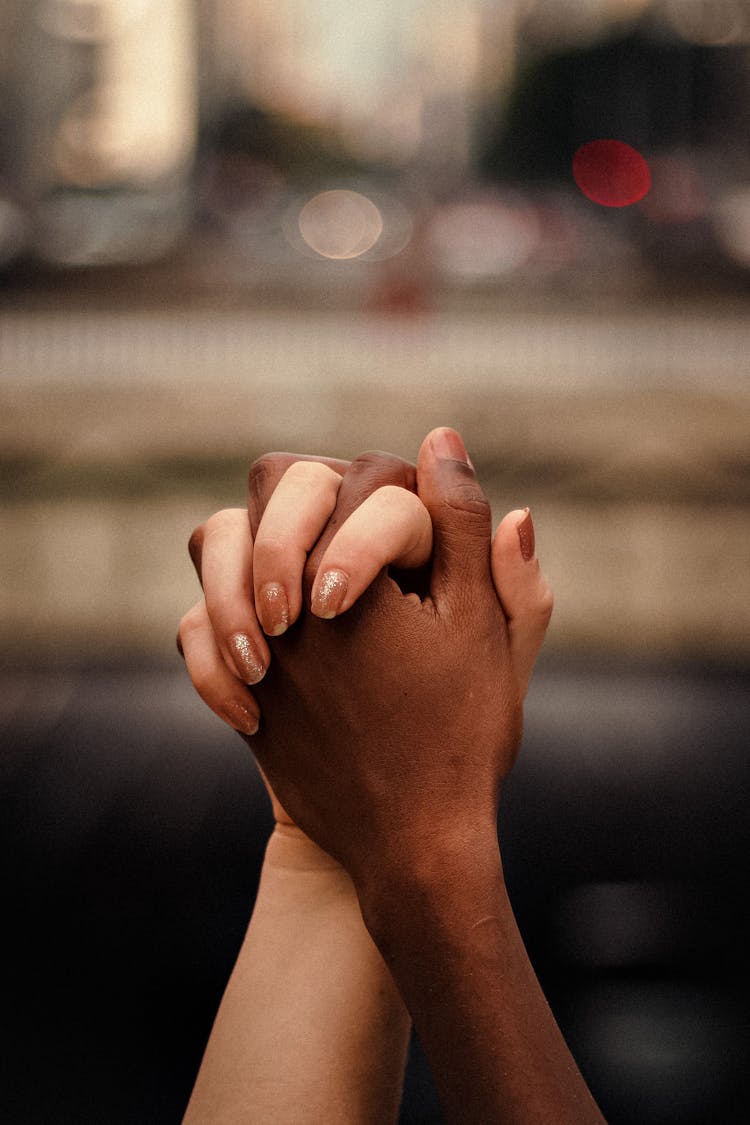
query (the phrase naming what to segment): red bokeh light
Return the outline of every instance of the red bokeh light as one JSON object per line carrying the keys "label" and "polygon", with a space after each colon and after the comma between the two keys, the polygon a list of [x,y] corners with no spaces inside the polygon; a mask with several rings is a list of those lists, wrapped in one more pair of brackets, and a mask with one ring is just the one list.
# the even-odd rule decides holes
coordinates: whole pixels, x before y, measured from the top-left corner
{"label": "red bokeh light", "polygon": [[573,157],[573,176],[580,190],[592,201],[608,207],[622,207],[638,202],[648,193],[651,185],[651,176],[648,164],[642,155],[628,144],[617,140],[604,139],[590,141],[580,147]]}

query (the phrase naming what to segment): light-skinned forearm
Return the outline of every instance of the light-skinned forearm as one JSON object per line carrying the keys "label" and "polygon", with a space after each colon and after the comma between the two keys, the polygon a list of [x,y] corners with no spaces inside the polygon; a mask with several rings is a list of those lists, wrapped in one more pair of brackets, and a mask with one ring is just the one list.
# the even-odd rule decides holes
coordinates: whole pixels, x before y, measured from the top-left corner
{"label": "light-skinned forearm", "polygon": [[293,826],[277,825],[267,848],[257,899],[247,934],[218,1012],[183,1125],[236,1125],[261,1122],[266,1125],[386,1125],[397,1120],[410,1027],[408,1015],[382,959],[363,923],[356,893],[348,873]]}
{"label": "light-skinned forearm", "polygon": [[458,855],[434,852],[430,861],[383,868],[361,892],[364,915],[407,1004],[436,1080],[446,1120],[466,1125],[598,1125],[604,1121],[570,1053],[543,994],[523,944],[506,891],[496,836],[473,842]]}

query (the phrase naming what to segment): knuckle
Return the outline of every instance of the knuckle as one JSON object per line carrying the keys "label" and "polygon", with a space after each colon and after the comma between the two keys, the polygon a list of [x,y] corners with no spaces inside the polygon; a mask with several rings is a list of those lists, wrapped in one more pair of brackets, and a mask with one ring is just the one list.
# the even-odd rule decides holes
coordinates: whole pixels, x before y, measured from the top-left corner
{"label": "knuckle", "polygon": [[359,475],[369,475],[374,469],[388,477],[395,483],[407,488],[410,477],[409,470],[413,468],[402,458],[394,454],[375,450],[370,450],[359,454],[352,462],[349,471]]}
{"label": "knuckle", "polygon": [[277,452],[263,454],[253,462],[248,473],[248,512],[252,535],[256,534],[267,504],[284,472],[294,460],[293,455]]}
{"label": "knuckle", "polygon": [[237,509],[223,509],[211,515],[203,526],[203,539],[204,543],[209,539],[222,534],[235,525],[237,517]]}
{"label": "knuckle", "polygon": [[194,562],[200,556],[205,536],[205,524],[201,524],[192,531],[188,541],[188,551],[191,558]]}
{"label": "knuckle", "polygon": [[403,504],[411,506],[414,500],[420,505],[421,502],[415,494],[399,485],[391,484],[386,484],[379,487],[373,495],[377,495],[379,499],[389,504],[394,503]]}
{"label": "knuckle", "polygon": [[474,517],[481,517],[483,528],[485,522],[491,520],[491,509],[490,502],[475,482],[468,482],[462,483],[456,483],[444,497],[442,503],[448,508],[454,511],[466,513],[472,517],[472,522],[480,522]]}
{"label": "knuckle", "polygon": [[409,532],[411,537],[418,541],[429,530],[431,535],[432,524],[429,512],[418,496],[409,490],[397,485],[384,485],[373,493],[371,498],[374,504],[374,514],[378,521],[385,519],[397,522],[399,527]]}
{"label": "knuckle", "polygon": [[253,571],[256,576],[259,572],[274,566],[285,559],[293,545],[290,541],[276,533],[264,533],[261,527],[255,540],[253,551]]}
{"label": "knuckle", "polygon": [[265,486],[270,479],[276,480],[283,470],[282,466],[288,462],[290,455],[279,452],[268,452],[253,460],[248,473],[248,488],[253,492],[262,495]]}
{"label": "knuckle", "polygon": [[198,603],[187,611],[181,618],[178,629],[178,638],[181,644],[184,642],[185,638],[198,631],[202,625],[203,619],[202,604]]}
{"label": "knuckle", "polygon": [[209,673],[204,669],[202,665],[192,666],[188,663],[188,668],[191,681],[195,690],[202,699],[210,705],[209,700],[212,692],[213,682]]}
{"label": "knuckle", "polygon": [[187,620],[184,617],[180,622],[177,633],[176,640],[177,648],[180,654],[188,666],[190,665],[190,658],[192,649],[191,642],[191,637],[194,631]]}
{"label": "knuckle", "polygon": [[352,462],[352,466],[378,464],[401,465],[402,459],[394,454],[378,450],[367,450],[357,455]]}
{"label": "knuckle", "polygon": [[298,460],[289,465],[284,474],[284,479],[299,480],[305,482],[319,480],[327,481],[339,477],[332,469],[318,461],[312,460]]}
{"label": "knuckle", "polygon": [[281,479],[288,481],[305,480],[315,473],[312,462],[298,461],[294,461],[284,470]]}
{"label": "knuckle", "polygon": [[552,589],[546,585],[539,602],[538,611],[540,619],[546,624],[551,620],[554,607],[554,595]]}

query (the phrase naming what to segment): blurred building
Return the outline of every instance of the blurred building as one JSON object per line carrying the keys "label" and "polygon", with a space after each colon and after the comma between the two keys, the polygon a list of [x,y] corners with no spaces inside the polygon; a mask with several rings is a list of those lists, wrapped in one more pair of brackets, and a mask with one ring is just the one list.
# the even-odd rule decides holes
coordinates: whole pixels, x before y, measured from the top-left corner
{"label": "blurred building", "polygon": [[476,0],[405,0],[397,6],[369,0],[353,5],[334,0],[312,6],[296,0],[270,5],[262,0],[213,0],[210,11],[214,25],[212,49],[217,87],[226,95],[241,95],[270,111],[334,126],[361,157],[397,164],[440,152],[441,160],[465,169],[470,154],[471,114],[480,58],[480,14]]}
{"label": "blurred building", "polygon": [[[0,637],[24,654],[44,635],[73,652],[113,637],[133,649],[172,648],[171,624],[191,594],[173,581],[191,525],[241,491],[248,460],[268,448],[324,449],[346,455],[385,444],[411,458],[429,426],[451,422],[462,429],[497,506],[532,502],[543,517],[559,595],[552,641],[632,651],[644,642],[660,653],[744,659],[747,648],[747,272],[750,265],[750,171],[748,167],[750,5],[696,0],[410,0],[399,5],[288,0],[0,0],[0,267],[0,432],[7,507],[15,530],[4,543]],[[640,204],[619,210],[594,205],[577,190],[568,166],[577,142],[611,132],[644,148],[653,188]],[[705,589],[716,537],[731,526],[720,582]],[[583,501],[596,508],[597,544],[582,546],[576,530]],[[78,558],[95,558],[82,590]]]}
{"label": "blurred building", "polygon": [[[178,620],[200,593],[185,547],[192,529],[219,508],[244,505],[247,466],[267,449],[289,449],[345,457],[383,447],[412,460],[429,428],[449,424],[461,430],[497,520],[527,503],[535,515],[538,555],[555,592],[555,611],[525,715],[525,748],[505,800],[503,859],[519,918],[579,1062],[589,1068],[610,1122],[688,1125],[746,1120],[743,988],[747,940],[736,892],[747,884],[750,434],[750,0],[14,0],[0,0],[0,715],[10,931],[19,948],[3,960],[20,997],[10,1015],[0,1120],[87,1124],[177,1121],[246,921],[266,833],[255,803],[261,787],[245,749],[194,697],[173,645]],[[576,144],[607,135],[641,148],[653,186],[637,205],[601,207],[578,190],[569,166]],[[437,1121],[413,1082],[413,1122]]]}
{"label": "blurred building", "polygon": [[198,133],[195,18],[191,0],[1,0],[0,19],[5,47],[0,59],[0,81],[3,93],[0,191],[6,202],[5,232],[0,226],[0,265],[26,239],[40,259],[65,266],[147,261],[168,251],[184,233],[190,217],[188,179]]}

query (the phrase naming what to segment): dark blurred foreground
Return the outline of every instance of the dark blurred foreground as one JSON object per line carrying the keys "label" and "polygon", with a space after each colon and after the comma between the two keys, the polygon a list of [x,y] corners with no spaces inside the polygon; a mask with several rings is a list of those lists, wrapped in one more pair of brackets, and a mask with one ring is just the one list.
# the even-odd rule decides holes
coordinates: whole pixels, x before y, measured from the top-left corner
{"label": "dark blurred foreground", "polygon": [[[270,818],[260,781],[244,745],[201,706],[177,660],[171,665],[5,673],[2,677],[2,826],[6,834],[6,1011],[0,1121],[13,1125],[178,1125],[211,1023],[250,914]],[[737,1125],[747,1119],[747,921],[740,908],[748,877],[747,741],[750,707],[748,672],[547,662],[532,685],[523,752],[505,796],[500,823],[505,865],[521,927],[553,1007],[610,1125]],[[415,1045],[407,1080],[401,1123],[440,1121],[425,1064]]]}

